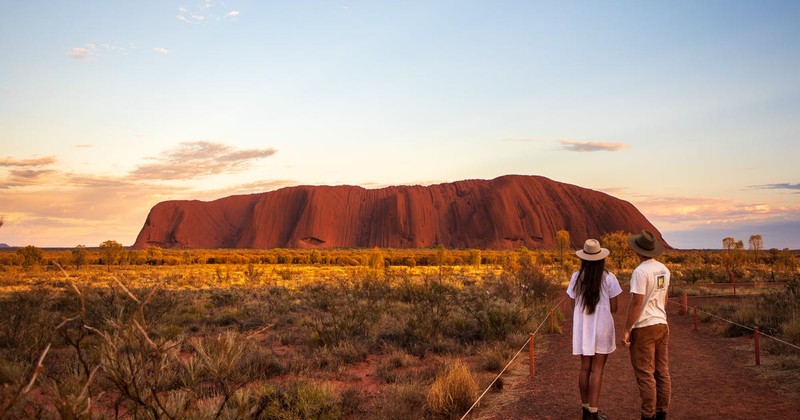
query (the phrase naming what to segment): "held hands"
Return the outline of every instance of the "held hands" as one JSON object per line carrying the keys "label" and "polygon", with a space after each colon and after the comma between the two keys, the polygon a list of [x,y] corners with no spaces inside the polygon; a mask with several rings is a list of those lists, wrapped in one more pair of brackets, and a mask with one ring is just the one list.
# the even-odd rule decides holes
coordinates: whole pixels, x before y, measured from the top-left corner
{"label": "held hands", "polygon": [[626,347],[630,347],[631,344],[630,339],[631,332],[630,330],[626,330],[623,336],[622,342]]}

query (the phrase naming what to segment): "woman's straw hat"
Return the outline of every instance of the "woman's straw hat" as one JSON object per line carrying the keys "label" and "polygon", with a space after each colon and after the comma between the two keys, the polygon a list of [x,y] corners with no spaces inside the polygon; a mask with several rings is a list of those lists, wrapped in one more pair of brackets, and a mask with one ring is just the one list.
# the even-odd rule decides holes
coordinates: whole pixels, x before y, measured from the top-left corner
{"label": "woman's straw hat", "polygon": [[580,259],[588,261],[598,261],[603,259],[607,257],[611,252],[607,249],[601,247],[599,242],[595,239],[587,239],[584,244],[583,249],[576,252],[576,254]]}

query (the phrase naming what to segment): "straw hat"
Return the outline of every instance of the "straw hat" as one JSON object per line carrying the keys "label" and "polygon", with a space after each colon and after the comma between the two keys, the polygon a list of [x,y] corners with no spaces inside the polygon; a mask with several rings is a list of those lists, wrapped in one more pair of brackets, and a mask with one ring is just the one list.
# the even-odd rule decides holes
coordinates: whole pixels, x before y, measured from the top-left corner
{"label": "straw hat", "polygon": [[611,252],[607,249],[601,247],[599,242],[595,239],[587,239],[584,244],[583,249],[576,252],[576,254],[580,259],[588,261],[598,261],[603,259],[607,257]]}
{"label": "straw hat", "polygon": [[660,241],[656,240],[655,236],[649,230],[642,230],[640,234],[628,236],[628,244],[638,254],[648,257],[658,257],[663,251],[663,246]]}

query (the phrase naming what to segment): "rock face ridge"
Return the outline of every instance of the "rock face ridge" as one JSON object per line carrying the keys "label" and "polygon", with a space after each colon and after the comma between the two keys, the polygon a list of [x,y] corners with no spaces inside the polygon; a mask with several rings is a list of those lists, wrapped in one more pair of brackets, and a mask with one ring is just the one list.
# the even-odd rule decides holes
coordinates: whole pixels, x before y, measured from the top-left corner
{"label": "rock face ridge", "polygon": [[637,232],[644,228],[649,229],[664,243],[661,233],[631,204],[604,193],[536,176],[507,175],[491,180],[469,180],[426,186],[394,186],[378,189],[367,189],[356,186],[296,186],[258,194],[230,196],[213,201],[168,201],[159,203],[152,208],[133,246],[140,249],[152,245],[168,248],[337,248],[342,247],[423,248],[442,244],[449,248],[509,249],[524,246],[531,248],[553,248],[555,233],[562,229],[569,231],[573,247],[580,247],[585,239],[616,231]]}

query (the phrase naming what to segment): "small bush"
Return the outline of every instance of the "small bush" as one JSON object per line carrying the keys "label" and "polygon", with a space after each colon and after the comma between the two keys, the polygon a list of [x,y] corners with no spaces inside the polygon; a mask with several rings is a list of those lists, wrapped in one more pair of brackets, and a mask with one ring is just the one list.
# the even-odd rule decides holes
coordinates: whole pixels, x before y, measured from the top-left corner
{"label": "small bush", "polygon": [[401,350],[395,350],[389,354],[387,358],[378,363],[375,369],[375,376],[386,383],[399,383],[403,376],[396,370],[410,366],[413,357]]}
{"label": "small bush", "polygon": [[19,363],[6,360],[0,358],[0,385],[11,384],[15,383],[22,380],[23,376],[26,372],[27,368],[25,365]]}
{"label": "small bush", "polygon": [[365,413],[364,405],[367,398],[366,391],[358,386],[351,386],[342,391],[340,395],[341,405],[343,412],[342,414],[347,417],[354,417],[361,416]]}
{"label": "small bush", "polygon": [[480,360],[480,368],[487,372],[499,373],[500,371],[510,359],[512,355],[512,351],[503,345],[501,344],[496,344],[489,346],[489,345],[481,347],[477,352]]}
{"label": "small bush", "polygon": [[381,393],[376,402],[377,409],[374,418],[379,419],[417,419],[424,418],[424,410],[426,398],[424,387],[418,384],[399,384],[390,386]]}
{"label": "small bush", "polygon": [[446,418],[457,418],[464,414],[474,402],[477,397],[477,384],[464,363],[458,360],[448,369],[444,375],[437,377],[430,389],[427,395],[427,408],[433,415]]}
{"label": "small bush", "polygon": [[[800,346],[800,316],[795,316],[794,318],[783,323],[781,326],[783,332],[782,339],[797,346]],[[784,348],[786,353],[800,353],[800,351],[792,347],[781,343],[780,345]]]}
{"label": "small bush", "polygon": [[276,354],[267,348],[257,345],[252,345],[243,353],[239,362],[239,366],[249,379],[263,380],[284,374],[289,370],[284,365]]}
{"label": "small bush", "polygon": [[261,418],[288,419],[337,419],[341,417],[341,407],[335,396],[329,388],[306,382],[297,382],[272,395],[262,414]]}
{"label": "small bush", "polygon": [[366,360],[367,354],[368,354],[363,345],[349,341],[345,341],[334,346],[331,350],[332,353],[345,364],[354,364]]}

